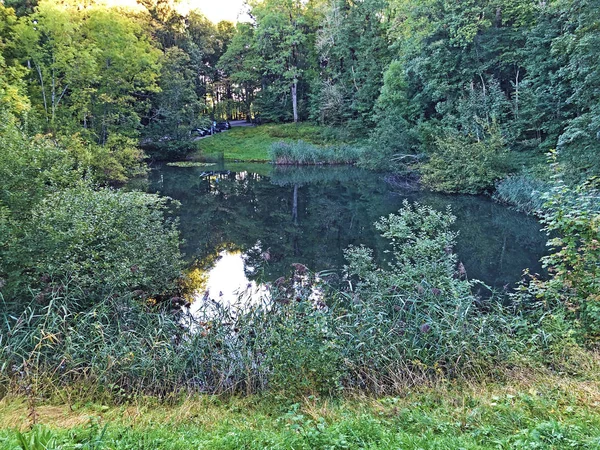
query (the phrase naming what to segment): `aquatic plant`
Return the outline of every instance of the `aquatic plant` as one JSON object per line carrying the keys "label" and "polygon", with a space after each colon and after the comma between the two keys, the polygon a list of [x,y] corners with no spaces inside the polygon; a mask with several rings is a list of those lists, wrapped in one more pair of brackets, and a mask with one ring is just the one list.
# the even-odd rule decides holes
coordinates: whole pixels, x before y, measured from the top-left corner
{"label": "aquatic plant", "polygon": [[550,184],[527,174],[508,176],[496,184],[496,189],[492,197],[498,201],[509,205],[519,211],[537,215],[541,214],[542,208],[545,201],[544,194],[550,190]]}
{"label": "aquatic plant", "polygon": [[328,164],[352,164],[357,162],[363,153],[362,149],[350,145],[328,146],[320,147],[300,140],[292,143],[282,141],[272,144],[269,153],[272,162],[281,165],[305,165]]}

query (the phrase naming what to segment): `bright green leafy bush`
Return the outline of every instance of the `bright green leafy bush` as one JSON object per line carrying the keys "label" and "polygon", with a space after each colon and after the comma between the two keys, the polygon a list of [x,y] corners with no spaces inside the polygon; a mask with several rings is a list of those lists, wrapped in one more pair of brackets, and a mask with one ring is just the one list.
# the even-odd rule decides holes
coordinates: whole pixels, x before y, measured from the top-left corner
{"label": "bright green leafy bush", "polygon": [[4,204],[14,215],[21,215],[25,213],[46,194],[55,192],[62,188],[71,186],[83,176],[83,171],[78,169],[76,159],[68,152],[44,137],[30,138],[11,121],[5,121],[0,116],[0,181],[0,204]]}
{"label": "bright green leafy bush", "polygon": [[136,192],[123,192],[106,189],[96,191],[86,187],[79,187],[58,192],[35,206],[27,223],[13,228],[14,244],[5,249],[3,256],[7,278],[6,291],[9,299],[27,295],[27,289],[36,289],[39,301],[49,292],[61,285],[84,292],[88,302],[106,295],[142,290],[148,295],[160,295],[172,289],[182,267],[178,246],[178,232],[173,223],[164,223],[165,200],[153,195]]}
{"label": "bright green leafy bush", "polygon": [[471,137],[452,134],[437,139],[435,149],[429,160],[421,166],[422,180],[425,185],[433,190],[454,193],[462,193],[477,194],[492,188],[497,181],[505,176],[509,171],[508,154],[502,138],[498,132],[493,132],[484,140],[475,140]]}

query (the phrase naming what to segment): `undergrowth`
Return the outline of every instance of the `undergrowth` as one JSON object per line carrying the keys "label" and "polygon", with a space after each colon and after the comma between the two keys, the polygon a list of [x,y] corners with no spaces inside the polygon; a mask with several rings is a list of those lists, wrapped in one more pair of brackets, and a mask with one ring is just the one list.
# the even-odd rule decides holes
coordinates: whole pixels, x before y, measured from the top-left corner
{"label": "undergrowth", "polygon": [[546,200],[544,195],[549,192],[551,185],[532,176],[527,174],[509,176],[497,183],[493,198],[499,202],[507,204],[517,210],[529,214],[540,215],[544,204]]}

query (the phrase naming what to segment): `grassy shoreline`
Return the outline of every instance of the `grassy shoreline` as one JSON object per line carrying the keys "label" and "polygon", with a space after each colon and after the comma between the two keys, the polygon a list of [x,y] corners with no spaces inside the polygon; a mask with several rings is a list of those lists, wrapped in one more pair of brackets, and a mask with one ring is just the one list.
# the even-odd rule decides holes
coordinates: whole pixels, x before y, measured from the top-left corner
{"label": "grassy shoreline", "polygon": [[[403,396],[377,398],[364,396],[341,399],[306,397],[296,403],[275,397],[237,397],[199,396],[186,398],[172,405],[162,404],[151,398],[140,398],[126,405],[114,406],[92,403],[70,405],[50,402],[35,409],[43,429],[25,432],[29,437],[47,430],[65,448],[78,443],[85,448],[144,449],[181,449],[188,448],[233,449],[292,448],[296,449],[363,448],[377,449],[400,448],[472,449],[501,448],[600,448],[600,382],[548,374],[515,372],[508,375],[510,382],[492,383],[448,383],[408,390]],[[0,448],[16,448],[17,429],[28,430],[30,421],[27,399],[20,397],[8,397],[0,401]],[[84,445],[102,436],[96,447]]]}
{"label": "grassy shoreline", "polygon": [[269,124],[256,127],[234,127],[227,131],[197,141],[197,151],[190,156],[192,160],[216,160],[254,162],[270,162],[269,150],[272,144],[280,142],[294,142],[300,140],[316,145],[324,145],[334,143],[342,143],[332,130],[324,127],[303,123],[296,124],[292,123],[285,124]]}

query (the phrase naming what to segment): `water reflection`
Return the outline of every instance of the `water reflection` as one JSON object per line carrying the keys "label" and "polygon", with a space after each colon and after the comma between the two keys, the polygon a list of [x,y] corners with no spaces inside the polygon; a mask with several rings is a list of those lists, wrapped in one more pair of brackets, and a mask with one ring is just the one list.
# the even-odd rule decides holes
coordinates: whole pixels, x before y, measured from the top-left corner
{"label": "water reflection", "polygon": [[[200,167],[183,168],[163,166],[156,168],[150,173],[148,190],[169,196],[181,202],[178,214],[184,242],[183,249],[190,263],[202,261],[202,268],[216,271],[209,291],[211,297],[233,291],[244,283],[252,283],[258,276],[247,269],[261,266],[263,252],[269,252],[269,261],[261,275],[267,282],[290,274],[292,263],[302,263],[314,271],[341,270],[344,264],[343,250],[349,246],[363,244],[374,249],[377,257],[383,261],[387,244],[377,233],[372,224],[380,217],[399,210],[403,200],[418,201],[441,210],[450,205],[457,218],[456,227],[460,232],[456,250],[470,278],[477,278],[499,289],[514,285],[525,267],[540,273],[539,259],[545,251],[545,239],[536,220],[496,204],[484,197],[445,195],[423,192],[404,191],[390,187],[379,175],[352,167],[273,167],[267,164],[228,164],[214,167],[212,172]],[[226,249],[228,253],[207,263],[206,259]],[[262,243],[260,251],[256,249],[257,241]]]}
{"label": "water reflection", "polygon": [[224,250],[219,253],[212,266],[208,268],[204,274],[205,279],[197,293],[190,309],[191,316],[199,316],[199,310],[207,311],[214,307],[233,307],[244,308],[263,301],[268,297],[268,290],[266,286],[248,278],[248,274],[254,274],[255,268],[249,265],[247,258],[241,251],[232,252]]}

